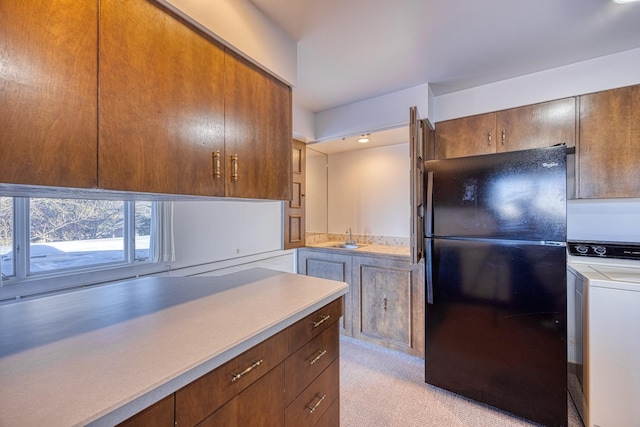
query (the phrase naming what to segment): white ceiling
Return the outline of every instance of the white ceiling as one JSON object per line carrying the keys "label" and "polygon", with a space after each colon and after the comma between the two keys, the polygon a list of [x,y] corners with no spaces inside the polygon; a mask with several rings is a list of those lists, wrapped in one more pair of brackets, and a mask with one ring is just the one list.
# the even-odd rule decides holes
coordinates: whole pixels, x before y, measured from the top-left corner
{"label": "white ceiling", "polygon": [[640,47],[640,4],[618,4],[608,0],[249,0],[298,42],[297,85],[294,89],[294,103],[314,112],[318,112],[429,82],[435,95],[442,94],[523,75]]}

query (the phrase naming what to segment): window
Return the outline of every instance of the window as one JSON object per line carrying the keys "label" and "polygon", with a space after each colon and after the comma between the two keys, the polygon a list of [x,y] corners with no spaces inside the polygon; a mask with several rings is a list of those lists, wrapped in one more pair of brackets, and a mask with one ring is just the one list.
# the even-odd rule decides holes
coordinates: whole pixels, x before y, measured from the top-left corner
{"label": "window", "polygon": [[57,282],[47,286],[47,291],[68,287],[59,278],[90,272],[92,280],[97,283],[95,272],[111,269],[153,263],[153,254],[160,252],[152,248],[153,243],[164,240],[152,235],[159,228],[154,225],[158,218],[156,205],[162,202],[35,198],[13,197],[0,197],[0,245],[2,284],[32,282],[42,279],[58,278]]}

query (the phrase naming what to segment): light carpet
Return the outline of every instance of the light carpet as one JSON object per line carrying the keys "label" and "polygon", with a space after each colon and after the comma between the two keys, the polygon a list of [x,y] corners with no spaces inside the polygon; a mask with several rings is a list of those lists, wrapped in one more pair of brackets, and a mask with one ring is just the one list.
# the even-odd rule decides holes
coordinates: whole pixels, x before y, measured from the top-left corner
{"label": "light carpet", "polygon": [[[424,383],[424,360],[347,337],[341,336],[340,361],[340,395],[341,427],[526,427],[539,426],[537,424],[433,386]],[[568,427],[583,427],[574,405],[568,397],[569,418]]]}

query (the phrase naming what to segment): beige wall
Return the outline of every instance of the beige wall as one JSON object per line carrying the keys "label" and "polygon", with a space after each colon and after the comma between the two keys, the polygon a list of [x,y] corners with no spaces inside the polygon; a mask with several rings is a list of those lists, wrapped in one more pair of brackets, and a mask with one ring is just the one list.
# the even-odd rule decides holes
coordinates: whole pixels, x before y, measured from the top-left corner
{"label": "beige wall", "polygon": [[329,155],[328,192],[328,232],[334,234],[344,233],[347,227],[351,227],[353,234],[364,235],[409,237],[410,204],[409,195],[409,144],[398,145],[354,151]]}

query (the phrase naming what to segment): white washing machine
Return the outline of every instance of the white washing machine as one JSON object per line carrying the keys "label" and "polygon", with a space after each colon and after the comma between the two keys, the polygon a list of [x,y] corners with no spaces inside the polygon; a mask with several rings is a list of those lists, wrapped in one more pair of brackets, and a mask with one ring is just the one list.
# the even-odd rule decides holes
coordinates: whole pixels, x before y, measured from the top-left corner
{"label": "white washing machine", "polygon": [[640,244],[630,244],[594,242],[569,242],[568,273],[575,275],[576,361],[576,372],[569,377],[569,390],[586,427],[640,427]]}

